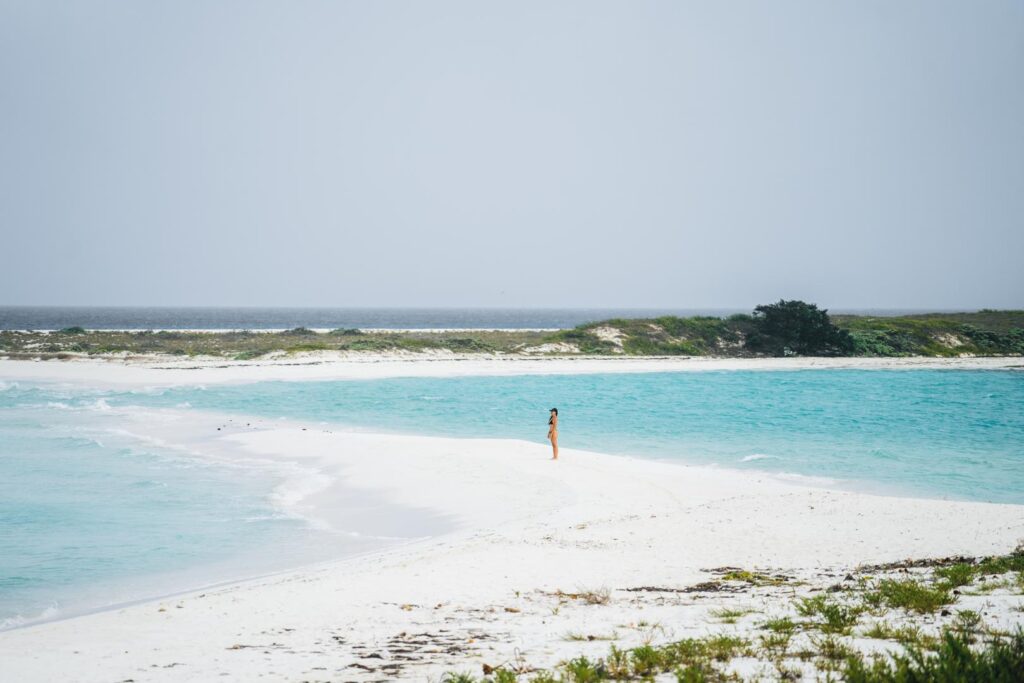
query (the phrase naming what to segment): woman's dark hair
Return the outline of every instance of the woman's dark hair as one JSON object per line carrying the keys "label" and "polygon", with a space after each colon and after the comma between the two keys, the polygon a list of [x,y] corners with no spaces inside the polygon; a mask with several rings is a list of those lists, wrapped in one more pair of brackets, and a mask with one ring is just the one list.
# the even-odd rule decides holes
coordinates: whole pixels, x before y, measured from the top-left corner
{"label": "woman's dark hair", "polygon": [[[558,415],[558,409],[556,408],[551,408],[549,412],[553,412],[555,417]],[[548,423],[549,425],[553,423],[553,417],[549,417],[549,421]]]}
{"label": "woman's dark hair", "polygon": [[556,408],[551,408],[549,412],[554,412],[556,416],[557,414],[558,416],[558,409]]}

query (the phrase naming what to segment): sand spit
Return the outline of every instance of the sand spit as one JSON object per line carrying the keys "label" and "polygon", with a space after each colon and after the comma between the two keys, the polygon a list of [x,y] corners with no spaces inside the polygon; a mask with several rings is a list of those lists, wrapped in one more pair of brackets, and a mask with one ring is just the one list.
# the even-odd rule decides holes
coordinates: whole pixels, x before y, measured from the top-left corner
{"label": "sand spit", "polygon": [[[886,497],[800,486],[765,474],[696,467],[569,450],[555,463],[544,446],[513,440],[450,439],[305,430],[293,425],[270,425],[265,429],[225,435],[231,446],[254,455],[328,467],[346,487],[362,487],[409,509],[427,509],[454,522],[457,530],[413,545],[116,610],[0,633],[0,660],[10,681],[50,681],[73,675],[77,681],[198,681],[217,680],[328,681],[439,680],[447,670],[482,674],[486,666],[541,670],[578,655],[605,656],[611,643],[623,647],[725,633],[757,642],[767,620],[793,614],[797,598],[831,594],[830,587],[922,569],[857,568],[909,558],[989,555],[1009,552],[1024,536],[1024,506]],[[965,590],[944,613],[919,615],[897,610],[883,617],[863,616],[855,628],[864,629],[878,619],[935,629],[964,610],[976,611],[989,627],[1007,628],[1021,622],[1022,596],[1009,584],[974,596]],[[743,656],[732,665],[745,677],[772,676],[774,663]],[[865,640],[854,631],[844,639],[883,649],[888,641]],[[813,658],[784,665],[820,672]]]}

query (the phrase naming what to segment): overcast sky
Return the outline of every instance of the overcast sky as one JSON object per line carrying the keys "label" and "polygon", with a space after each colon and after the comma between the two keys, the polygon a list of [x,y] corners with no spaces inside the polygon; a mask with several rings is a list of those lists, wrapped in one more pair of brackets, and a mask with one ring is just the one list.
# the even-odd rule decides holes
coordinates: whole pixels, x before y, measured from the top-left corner
{"label": "overcast sky", "polygon": [[1024,2],[1012,1],[601,2],[183,1],[0,1],[0,304],[395,306],[552,306],[743,307],[784,297],[843,307],[1024,307]]}

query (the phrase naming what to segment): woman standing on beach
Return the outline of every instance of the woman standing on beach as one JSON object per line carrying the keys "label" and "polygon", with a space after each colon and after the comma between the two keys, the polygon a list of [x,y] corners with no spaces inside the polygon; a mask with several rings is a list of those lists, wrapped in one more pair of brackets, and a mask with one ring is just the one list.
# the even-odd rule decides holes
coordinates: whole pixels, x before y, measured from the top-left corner
{"label": "woman standing on beach", "polygon": [[558,460],[558,409],[553,407],[550,411],[549,423],[549,429],[547,437],[552,442],[553,454],[553,460]]}

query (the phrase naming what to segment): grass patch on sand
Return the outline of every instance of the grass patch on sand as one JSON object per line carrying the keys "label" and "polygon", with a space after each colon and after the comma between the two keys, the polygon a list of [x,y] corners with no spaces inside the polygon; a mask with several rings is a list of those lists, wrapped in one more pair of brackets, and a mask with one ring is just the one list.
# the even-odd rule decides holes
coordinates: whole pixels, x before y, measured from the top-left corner
{"label": "grass patch on sand", "polygon": [[812,652],[817,661],[818,668],[825,670],[833,670],[835,663],[844,660],[853,653],[849,646],[833,634],[827,634],[816,638],[812,638],[811,642],[814,648]]}
{"label": "grass patch on sand", "polygon": [[805,626],[811,626],[826,634],[848,634],[856,623],[863,609],[859,606],[849,605],[830,598],[825,595],[819,595],[814,597],[801,599],[797,604],[797,611],[801,616],[808,617],[813,621],[805,622]]}
{"label": "grass patch on sand", "polygon": [[977,562],[960,562],[943,567],[936,568],[934,574],[939,584],[947,589],[953,589],[971,585],[977,581],[984,581],[987,577],[1007,574],[1016,575],[1008,578],[1009,585],[1016,583],[1024,587],[1024,551],[1018,551],[1008,555],[987,557]]}
{"label": "grass patch on sand", "polygon": [[757,611],[750,608],[719,608],[710,610],[710,615],[718,620],[722,623],[729,624],[735,624],[741,618],[747,615],[755,613]]}
{"label": "grass patch on sand", "polygon": [[787,653],[792,636],[792,632],[779,632],[768,634],[760,637],[758,641],[760,647],[770,658],[775,659],[781,658]]}
{"label": "grass patch on sand", "polygon": [[510,683],[514,681],[527,681],[531,683],[595,683],[599,681],[624,680],[628,681],[649,680],[656,676],[670,674],[680,681],[698,682],[741,681],[737,675],[723,672],[722,665],[736,657],[751,653],[750,641],[730,635],[720,634],[701,639],[687,639],[656,646],[647,644],[625,650],[612,644],[607,657],[595,659],[581,656],[565,661],[553,671],[541,671],[520,675],[508,670],[496,670],[486,677],[479,679],[456,673],[448,674],[442,679],[448,683],[478,683],[482,681],[496,683]]}
{"label": "grass patch on sand", "polygon": [[961,586],[968,585],[973,582],[977,575],[977,566],[966,563],[958,563],[945,567],[940,567],[935,570],[934,575],[942,581],[943,585],[950,589],[956,588]]}
{"label": "grass patch on sand", "polygon": [[1021,575],[1011,575],[1005,577],[989,580],[982,577],[976,585],[972,585],[971,590],[963,592],[969,595],[987,595],[999,591],[1007,591],[1013,593],[1019,593],[1024,591],[1024,577]]}
{"label": "grass patch on sand", "polygon": [[879,582],[873,600],[876,595],[887,606],[893,608],[900,608],[921,614],[929,614],[954,601],[954,597],[947,586],[943,584],[929,586],[915,579],[894,580],[884,579]]}
{"label": "grass patch on sand", "polygon": [[863,637],[881,640],[888,640],[896,642],[906,647],[916,647],[928,649],[934,649],[939,642],[936,637],[923,634],[919,627],[912,625],[907,625],[899,627],[895,627],[886,622],[879,622],[862,632]]}
{"label": "grass patch on sand", "polygon": [[797,630],[798,624],[788,617],[769,619],[761,625],[761,628],[777,633],[782,633],[791,634]]}
{"label": "grass patch on sand", "polygon": [[985,558],[976,564],[976,574],[980,576],[989,575],[997,575],[1012,572],[1024,572],[1024,548],[1010,555],[1000,556],[994,556]]}

